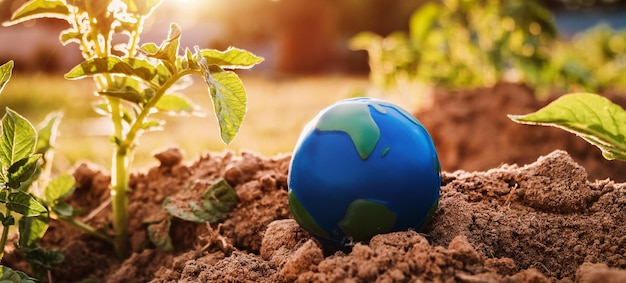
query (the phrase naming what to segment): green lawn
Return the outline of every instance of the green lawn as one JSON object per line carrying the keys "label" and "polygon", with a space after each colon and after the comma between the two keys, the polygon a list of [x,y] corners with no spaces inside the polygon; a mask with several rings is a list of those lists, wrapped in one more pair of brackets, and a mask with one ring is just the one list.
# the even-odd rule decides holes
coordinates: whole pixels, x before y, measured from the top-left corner
{"label": "green lawn", "polygon": [[[291,152],[303,126],[322,109],[335,101],[362,93],[368,88],[367,77],[328,76],[277,78],[243,75],[242,79],[248,92],[248,111],[239,133],[230,145],[223,144],[219,137],[218,127],[204,82],[198,81],[184,92],[209,114],[205,117],[168,117],[164,131],[146,133],[139,139],[140,145],[136,151],[133,168],[137,169],[156,164],[152,156],[158,150],[173,146],[177,146],[185,150],[185,159],[190,160],[202,152],[231,150],[236,151],[248,150],[270,156],[278,154]],[[25,75],[15,74],[7,85],[2,95],[1,104],[17,111],[35,123],[39,123],[49,112],[59,110],[64,111],[64,117],[61,123],[55,158],[55,172],[66,171],[81,160],[88,160],[109,169],[112,147],[108,138],[110,124],[108,118],[95,114],[91,109],[91,104],[98,99],[93,93],[94,88],[91,80],[66,81],[61,75]]]}

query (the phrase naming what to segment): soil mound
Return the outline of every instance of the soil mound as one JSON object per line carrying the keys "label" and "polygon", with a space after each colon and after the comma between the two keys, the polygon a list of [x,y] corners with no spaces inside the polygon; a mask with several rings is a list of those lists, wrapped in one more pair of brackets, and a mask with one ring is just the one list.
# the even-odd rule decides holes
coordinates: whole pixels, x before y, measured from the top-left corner
{"label": "soil mound", "polygon": [[[186,165],[179,150],[172,149],[156,155],[161,165],[133,175],[130,205],[133,255],[122,263],[115,260],[111,246],[55,220],[44,239],[46,246],[59,248],[66,254],[66,261],[51,274],[54,282],[77,282],[87,279],[104,282],[417,282],[626,282],[626,185],[607,180],[589,182],[586,171],[564,151],[555,151],[525,166],[505,165],[482,172],[444,172],[440,205],[430,227],[422,235],[412,230],[375,236],[369,243],[358,243],[344,250],[333,250],[321,244],[290,218],[287,199],[287,173],[290,156],[269,158],[250,153],[235,155],[229,152],[205,154]],[[162,204],[165,197],[190,187],[190,183],[214,181],[224,177],[235,189],[239,198],[239,204],[226,220],[216,225],[199,224],[176,219],[163,212]],[[71,203],[85,211],[85,221],[102,229],[109,220],[108,208],[99,210],[107,198],[109,176],[90,164],[76,167],[75,174],[79,185]],[[157,219],[165,219],[171,222],[169,234],[174,248],[172,252],[161,251],[149,243],[146,227]],[[19,254],[5,255],[5,264],[20,268]]]}
{"label": "soil mound", "polygon": [[[506,114],[526,114],[536,111],[556,98],[552,97],[544,101],[537,100],[532,90],[522,84],[500,83],[492,88],[481,88],[454,91],[439,89],[434,93],[432,107],[415,114],[428,130],[432,137],[438,152],[443,170],[450,172],[457,170],[474,171],[483,171],[505,164],[527,164],[532,162],[538,157],[559,149],[567,151],[577,163],[581,164],[588,172],[591,180],[609,178],[618,182],[626,182],[626,162],[605,160],[598,149],[575,135],[557,128],[523,125],[512,122]],[[626,96],[608,93],[605,96],[622,107],[626,106]]]}

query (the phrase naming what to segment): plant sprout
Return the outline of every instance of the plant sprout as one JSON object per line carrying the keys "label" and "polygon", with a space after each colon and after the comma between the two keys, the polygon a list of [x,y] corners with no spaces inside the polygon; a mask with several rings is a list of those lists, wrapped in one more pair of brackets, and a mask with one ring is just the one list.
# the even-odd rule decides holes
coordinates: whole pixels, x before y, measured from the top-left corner
{"label": "plant sprout", "polygon": [[103,238],[110,238],[119,257],[126,257],[129,251],[128,232],[128,196],[129,168],[139,136],[144,132],[161,128],[165,122],[152,116],[156,112],[188,115],[197,113],[198,107],[186,97],[177,91],[189,85],[188,75],[198,75],[205,79],[219,124],[222,140],[227,144],[234,138],[244,118],[247,100],[244,87],[238,76],[232,69],[248,69],[264,60],[243,49],[231,48],[224,51],[196,48],[192,51],[187,48],[179,55],[181,31],[177,25],[171,24],[167,39],[159,45],[153,43],[139,44],[144,21],[160,3],[160,0],[107,0],[91,1],[69,0],[30,0],[15,11],[10,21],[3,24],[12,25],[38,18],[57,18],[67,21],[71,27],[59,34],[62,44],[77,43],[85,60],[65,75],[67,79],[93,78],[97,89],[96,94],[102,98],[94,107],[97,112],[110,117],[113,128],[111,139],[114,145],[111,174],[111,192],[113,216],[113,234]]}

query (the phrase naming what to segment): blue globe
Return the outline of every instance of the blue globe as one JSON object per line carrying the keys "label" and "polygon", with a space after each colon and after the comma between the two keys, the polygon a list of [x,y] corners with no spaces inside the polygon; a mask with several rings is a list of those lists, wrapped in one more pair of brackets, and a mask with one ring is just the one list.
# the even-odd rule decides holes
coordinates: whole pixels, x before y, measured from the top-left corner
{"label": "blue globe", "polygon": [[441,168],[433,141],[424,126],[410,113],[387,101],[369,98],[354,98],[340,101],[321,111],[303,130],[295,147],[290,165],[288,181],[289,187],[289,205],[293,216],[301,226],[320,239],[333,244],[346,245],[356,241],[367,241],[377,234],[413,229],[419,231],[427,225],[437,207],[440,194]]}

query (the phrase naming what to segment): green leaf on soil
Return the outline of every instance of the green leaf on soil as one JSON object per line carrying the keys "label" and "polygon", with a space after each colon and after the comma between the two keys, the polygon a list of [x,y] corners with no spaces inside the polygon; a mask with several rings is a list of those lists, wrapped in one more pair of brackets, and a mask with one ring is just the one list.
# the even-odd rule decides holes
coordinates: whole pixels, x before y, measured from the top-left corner
{"label": "green leaf on soil", "polygon": [[6,63],[0,66],[0,93],[3,91],[5,86],[9,80],[12,74],[12,70],[14,66],[14,62],[11,60]]}
{"label": "green leaf on soil", "polygon": [[211,49],[204,49],[199,52],[202,57],[206,60],[206,64],[211,65],[216,65],[222,68],[231,69],[249,69],[265,60],[264,58],[257,56],[250,52],[242,49],[230,47],[226,50],[222,51]]}
{"label": "green leaf on soil", "polygon": [[[192,187],[176,195],[167,198],[164,202],[164,209],[174,216],[189,221],[203,223],[207,222],[211,223],[215,223],[225,219],[230,211],[236,207],[238,199],[235,190],[223,179],[218,179],[212,186],[199,182],[195,183]],[[197,196],[198,190],[204,190],[200,198],[194,195],[194,191]]]}
{"label": "green leaf on soil", "polygon": [[37,243],[44,235],[48,228],[47,222],[37,217],[23,217],[18,221],[19,235],[19,248],[34,247]]}
{"label": "green leaf on soil", "polygon": [[152,223],[149,223],[147,228],[150,241],[158,248],[164,251],[173,251],[173,246],[169,234],[171,223],[170,219],[161,219],[163,220]]}
{"label": "green leaf on soil", "polygon": [[64,1],[58,0],[33,0],[25,3],[14,12],[10,21],[4,22],[2,26],[10,26],[33,19],[44,18],[52,18],[67,19],[70,13]]}
{"label": "green leaf on soil", "polygon": [[44,195],[45,201],[51,204],[57,203],[59,201],[64,199],[70,195],[74,191],[75,187],[75,180],[73,176],[68,173],[66,173],[57,177],[49,182],[44,191]]}
{"label": "green leaf on soil", "polygon": [[[237,74],[231,71],[225,71],[218,67],[209,68],[201,64],[205,70],[205,79],[209,86],[209,90],[212,100],[216,116],[219,122],[221,137],[226,144],[230,143],[237,133],[247,110],[247,99],[245,89]],[[214,68],[218,71],[213,72]]]}
{"label": "green leaf on soil", "polygon": [[47,211],[46,208],[37,200],[31,195],[22,191],[14,191],[8,195],[8,198],[6,206],[9,210],[14,211],[21,214],[25,217],[32,217],[42,215],[48,212]]}
{"label": "green leaf on soil", "polygon": [[0,138],[0,160],[2,167],[8,167],[19,160],[29,157],[34,152],[37,139],[37,135],[35,129],[31,123],[22,116],[7,107],[5,116],[2,119],[2,135]]}
{"label": "green leaf on soil", "polygon": [[1,266],[0,273],[0,283],[33,283],[37,282],[35,279],[28,276],[24,273],[20,271],[16,271],[10,268],[5,266]]}
{"label": "green leaf on soil", "polygon": [[626,160],[626,112],[622,107],[599,95],[588,93],[577,93],[564,95],[538,111],[525,115],[508,115],[510,119],[516,122],[525,124],[549,126],[557,127],[573,133],[579,136],[599,148],[606,159],[617,159]]}

